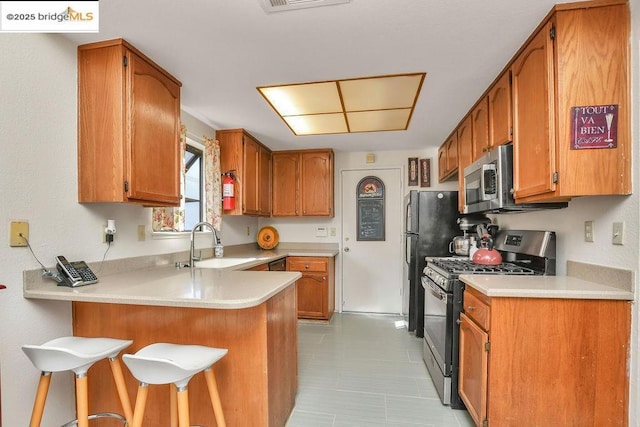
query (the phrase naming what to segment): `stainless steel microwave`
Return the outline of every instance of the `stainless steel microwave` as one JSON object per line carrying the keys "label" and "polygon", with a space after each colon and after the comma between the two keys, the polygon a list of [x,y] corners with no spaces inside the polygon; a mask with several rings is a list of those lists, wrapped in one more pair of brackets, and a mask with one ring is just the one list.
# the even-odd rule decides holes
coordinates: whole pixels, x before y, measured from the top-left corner
{"label": "stainless steel microwave", "polygon": [[516,204],[513,195],[513,146],[511,144],[498,146],[468,166],[464,170],[464,186],[465,200],[464,213],[475,213],[480,212],[487,213],[518,212],[545,209],[554,209],[567,207],[569,203],[540,203]]}

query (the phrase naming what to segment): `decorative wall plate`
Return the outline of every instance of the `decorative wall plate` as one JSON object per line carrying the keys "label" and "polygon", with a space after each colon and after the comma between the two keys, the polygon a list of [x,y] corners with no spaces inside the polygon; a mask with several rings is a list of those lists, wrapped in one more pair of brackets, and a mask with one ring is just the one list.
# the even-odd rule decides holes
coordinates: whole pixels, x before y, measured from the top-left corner
{"label": "decorative wall plate", "polygon": [[257,242],[259,246],[263,249],[272,249],[276,247],[279,241],[279,236],[277,231],[274,227],[270,226],[265,226],[260,229],[257,236]]}

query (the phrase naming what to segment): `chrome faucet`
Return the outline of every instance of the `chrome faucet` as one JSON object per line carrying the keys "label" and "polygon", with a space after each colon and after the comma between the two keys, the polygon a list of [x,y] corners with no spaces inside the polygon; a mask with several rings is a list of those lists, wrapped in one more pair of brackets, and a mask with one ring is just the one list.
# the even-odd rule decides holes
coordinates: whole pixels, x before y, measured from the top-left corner
{"label": "chrome faucet", "polygon": [[190,253],[189,264],[192,269],[195,265],[195,261],[199,261],[200,257],[195,255],[194,244],[195,238],[195,233],[198,228],[204,227],[208,227],[212,231],[213,235],[213,248],[222,247],[221,242],[214,227],[211,223],[202,221],[196,224],[193,228],[191,232],[190,243]]}

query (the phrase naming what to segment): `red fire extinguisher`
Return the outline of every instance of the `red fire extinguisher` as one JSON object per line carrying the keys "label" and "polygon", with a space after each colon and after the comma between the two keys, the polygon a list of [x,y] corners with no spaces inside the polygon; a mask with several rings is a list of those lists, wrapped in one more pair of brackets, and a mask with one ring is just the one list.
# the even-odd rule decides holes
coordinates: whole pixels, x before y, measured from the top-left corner
{"label": "red fire extinguisher", "polygon": [[233,174],[234,170],[229,170],[223,174],[224,178],[222,184],[222,204],[223,210],[233,210],[235,207],[235,199],[234,195],[235,189],[235,180]]}

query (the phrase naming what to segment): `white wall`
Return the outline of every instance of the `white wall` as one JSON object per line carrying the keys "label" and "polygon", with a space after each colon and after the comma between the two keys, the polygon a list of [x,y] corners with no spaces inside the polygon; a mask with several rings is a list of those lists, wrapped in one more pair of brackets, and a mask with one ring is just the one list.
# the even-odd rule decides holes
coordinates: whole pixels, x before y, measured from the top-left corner
{"label": "white wall", "polygon": [[[27,426],[39,374],[19,348],[24,344],[37,344],[61,335],[71,334],[71,308],[69,303],[27,300],[22,297],[22,270],[37,269],[39,265],[27,248],[9,248],[7,228],[11,220],[27,220],[29,224],[29,239],[35,253],[46,266],[54,266],[54,255],[63,254],[72,260],[101,261],[107,247],[102,241],[102,230],[107,219],[116,219],[117,231],[114,244],[107,254],[107,260],[128,257],[185,251],[189,248],[188,238],[154,239],[150,233],[150,208],[122,204],[78,204],[76,155],[77,131],[77,95],[76,46],[59,35],[31,34],[1,34],[0,39],[0,82],[0,146],[4,150],[0,159],[0,283],[8,287],[0,292],[0,367],[2,386],[2,425],[7,426]],[[45,414],[47,425],[60,425],[73,418],[72,376],[54,376]],[[224,220],[221,237],[225,245],[244,243],[255,240],[257,220],[249,218]],[[204,133],[214,137],[214,130],[183,113],[188,130],[199,137]],[[137,242],[137,224],[144,224],[147,228],[147,241]],[[253,237],[246,236],[246,225],[253,227]]]}

